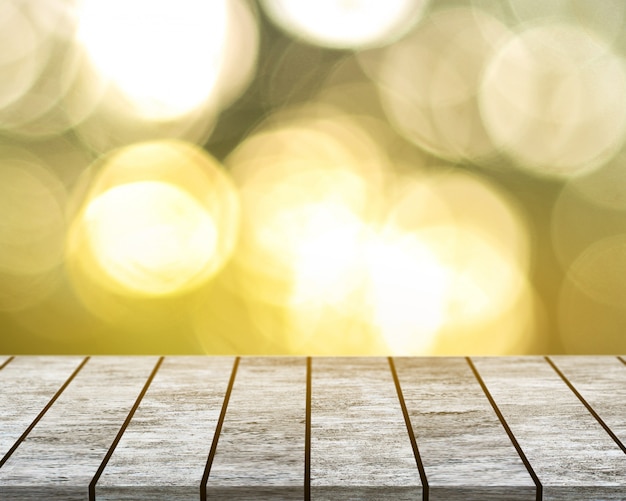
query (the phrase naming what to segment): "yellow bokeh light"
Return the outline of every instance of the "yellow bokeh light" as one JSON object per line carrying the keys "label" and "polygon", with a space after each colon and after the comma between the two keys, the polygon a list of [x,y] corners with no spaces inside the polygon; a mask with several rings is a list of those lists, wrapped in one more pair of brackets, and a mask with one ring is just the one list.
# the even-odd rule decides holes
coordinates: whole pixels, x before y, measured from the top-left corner
{"label": "yellow bokeh light", "polygon": [[0,82],[0,127],[14,135],[33,137],[44,137],[62,133],[75,124],[66,112],[66,99],[72,92],[81,62],[81,55],[74,45],[72,37],[73,32],[74,2],[63,0],[20,1],[6,0],[0,6],[0,70],[3,75],[11,75]]}
{"label": "yellow bokeh light", "polygon": [[183,142],[170,140],[137,144],[115,151],[97,161],[84,179],[87,189],[84,193],[78,190],[74,219],[67,244],[67,260],[73,285],[85,306],[99,317],[111,322],[133,325],[160,320],[171,309],[178,310],[177,317],[184,311],[185,297],[202,287],[221,270],[230,257],[236,241],[239,222],[238,200],[233,187],[219,163],[198,147]]}
{"label": "yellow bokeh light", "polygon": [[[474,339],[478,352],[493,353],[509,349],[520,337],[494,340],[499,324],[511,326],[509,312],[533,309],[523,277],[530,261],[527,230],[514,204],[495,187],[476,175],[453,170],[440,174],[395,170],[373,132],[379,130],[371,123],[324,106],[290,110],[273,117],[241,144],[228,160],[242,197],[243,221],[242,232],[227,287],[229,294],[237,296],[237,304],[246,311],[250,330],[259,334],[258,346],[279,346],[291,353],[408,354],[440,353],[443,346]],[[525,331],[531,320],[514,332]],[[488,327],[489,336],[478,335]]]}
{"label": "yellow bokeh light", "polygon": [[[158,138],[174,137],[200,143],[207,140],[220,110],[228,105],[242,93],[252,78],[256,64],[258,45],[258,29],[256,16],[248,3],[241,0],[200,2],[190,0],[174,3],[162,0],[115,1],[82,0],[77,10],[78,26],[76,40],[89,58],[91,70],[85,78],[87,84],[75,95],[88,95],[92,89],[104,88],[88,116],[83,115],[77,130],[82,139],[91,147],[103,152],[115,147]],[[81,114],[82,103],[72,102],[72,114]]]}
{"label": "yellow bokeh light", "polygon": [[[582,253],[596,242],[621,234],[626,233],[626,221],[623,210],[618,207],[606,207],[582,193],[575,178],[567,183],[561,191],[552,208],[550,227],[552,248],[564,271],[569,270],[572,264]],[[612,186],[611,190],[615,197],[614,202],[620,203],[621,196],[620,192],[621,188],[618,177],[606,179]],[[594,174],[602,171],[594,171]]]}
{"label": "yellow bokeh light", "polygon": [[485,65],[499,45],[509,32],[505,25],[489,14],[477,9],[466,7],[458,7],[436,11],[416,27],[412,33],[400,42],[391,46],[383,53],[374,74],[380,89],[381,98],[389,119],[401,134],[422,148],[440,157],[456,161],[464,159],[481,160],[493,154],[494,146],[483,125],[477,103],[477,98],[480,81]]}
{"label": "yellow bokeh light", "polygon": [[296,214],[293,220],[293,227],[281,235],[295,237],[292,246],[294,253],[292,261],[294,277],[293,289],[288,302],[293,306],[304,304],[339,304],[355,288],[358,277],[355,273],[357,263],[354,257],[358,255],[361,241],[364,237],[364,229],[362,221],[353,213],[340,204],[322,200],[317,203],[293,209]]}
{"label": "yellow bokeh light", "polygon": [[22,97],[34,83],[40,72],[42,64],[42,50],[37,50],[39,45],[38,34],[30,21],[14,1],[4,1],[0,6],[0,68],[4,74],[11,74],[13,78],[3,78],[0,84],[0,110]]}
{"label": "yellow bokeh light", "polygon": [[515,352],[609,352],[626,345],[626,281],[620,279],[626,264],[626,8],[624,0],[323,0],[107,0],[0,0],[0,181],[0,313],[4,351],[45,350],[83,352],[205,351],[212,355],[503,355]]}
{"label": "yellow bokeh light", "polygon": [[226,41],[227,12],[226,2],[219,0],[208,2],[198,2],[190,0],[174,3],[163,1],[137,1],[129,2],[118,0],[103,2],[96,0],[83,0],[79,13],[78,39],[86,49],[97,69],[122,90],[132,104],[148,116],[160,119],[172,118],[190,111],[205,100],[216,84]]}
{"label": "yellow bokeh light", "polygon": [[597,168],[612,157],[622,145],[626,128],[626,71],[623,61],[599,38],[573,25],[559,24],[543,24],[526,28],[503,45],[487,66],[480,95],[480,105],[485,126],[493,140],[521,166],[539,174],[557,176],[571,176]]}
{"label": "yellow bokeh light", "polygon": [[60,264],[63,254],[62,250],[65,221],[63,213],[65,192],[60,182],[34,157],[18,149],[0,149],[0,211],[2,215],[0,226],[0,271],[6,271],[18,274],[35,274],[47,271]]}
{"label": "yellow bokeh light", "polygon": [[505,0],[509,4],[519,24],[527,24],[539,22],[549,22],[560,21],[576,25],[587,32],[591,32],[608,42],[612,42],[619,37],[624,28],[626,9],[626,4],[620,0],[606,0],[599,2],[592,0],[555,0],[548,2],[541,0]]}
{"label": "yellow bokeh light", "polygon": [[21,148],[2,146],[0,150],[0,213],[2,217],[0,224],[0,310],[14,311],[29,307],[42,300],[58,285],[60,268],[63,260],[63,249],[65,234],[65,219],[64,215],[66,195],[63,185],[44,161]]}
{"label": "yellow bokeh light", "polygon": [[623,148],[613,159],[599,168],[585,175],[577,176],[568,181],[568,188],[572,189],[587,201],[601,208],[618,211],[622,211],[626,210],[626,152]]}
{"label": "yellow bokeh light", "polygon": [[340,0],[320,0],[313,2],[295,2],[287,0],[263,0],[263,7],[274,22],[288,32],[311,43],[334,48],[359,48],[383,45],[401,37],[421,16],[422,12],[427,4],[427,0],[389,0],[383,3],[377,0],[359,0],[347,2]]}
{"label": "yellow bokeh light", "polygon": [[606,238],[598,239],[579,254],[567,271],[560,293],[558,310],[560,338],[566,349],[574,353],[619,353],[626,349],[626,336],[623,331],[626,324],[626,283],[623,279],[623,272],[626,267],[626,233],[621,232]]}
{"label": "yellow bokeh light", "polygon": [[612,305],[619,308],[624,308],[626,296],[626,284],[621,273],[626,267],[626,234],[622,233],[598,240],[583,251],[572,264],[567,273],[567,278],[588,296],[598,302]]}
{"label": "yellow bokeh light", "polygon": [[429,351],[439,330],[446,321],[446,306],[447,296],[453,276],[452,271],[443,264],[433,250],[416,234],[406,233],[372,239],[366,250],[365,271],[368,277],[367,297],[364,312],[370,310],[372,325],[384,338],[392,353],[424,353]]}
{"label": "yellow bokeh light", "polygon": [[[328,115],[320,110],[307,119],[294,115],[283,125],[266,128],[249,138],[228,158],[234,177],[239,186],[244,214],[241,237],[235,258],[239,267],[246,270],[243,288],[251,295],[274,304],[297,303],[306,297],[308,301],[326,303],[332,297],[338,298],[352,287],[350,260],[365,230],[364,220],[375,217],[380,196],[372,181],[380,179],[380,168],[376,163],[383,158],[365,132],[345,117]],[[273,286],[260,286],[256,281],[262,277]]]}
{"label": "yellow bokeh light", "polygon": [[451,326],[484,322],[510,307],[518,296],[523,283],[522,275],[514,260],[489,243],[473,230],[468,228],[458,227],[453,230],[457,234],[458,248],[444,263],[454,269],[455,277],[454,285],[448,298],[449,302],[448,321]]}
{"label": "yellow bokeh light", "polygon": [[85,211],[85,223],[96,258],[106,272],[115,280],[131,291],[143,294],[167,294],[183,290],[193,283],[213,257],[216,249],[217,229],[209,213],[189,194],[174,186],[158,182],[137,182],[112,188],[90,202]]}
{"label": "yellow bokeh light", "polygon": [[462,171],[432,176],[431,184],[436,192],[446,203],[455,226],[466,229],[477,235],[501,254],[515,261],[520,270],[525,271],[529,268],[531,248],[529,238],[529,228],[525,221],[521,208],[512,197],[485,178]]}

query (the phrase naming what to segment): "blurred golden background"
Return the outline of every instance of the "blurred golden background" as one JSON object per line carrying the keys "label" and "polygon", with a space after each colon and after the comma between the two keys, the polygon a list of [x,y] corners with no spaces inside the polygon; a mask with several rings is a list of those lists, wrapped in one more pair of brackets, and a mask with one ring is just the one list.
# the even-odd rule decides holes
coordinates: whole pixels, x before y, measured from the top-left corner
{"label": "blurred golden background", "polygon": [[447,355],[553,353],[625,353],[626,347],[626,3],[620,0],[318,0],[309,3],[289,0],[3,0],[0,7],[0,353],[130,353]]}

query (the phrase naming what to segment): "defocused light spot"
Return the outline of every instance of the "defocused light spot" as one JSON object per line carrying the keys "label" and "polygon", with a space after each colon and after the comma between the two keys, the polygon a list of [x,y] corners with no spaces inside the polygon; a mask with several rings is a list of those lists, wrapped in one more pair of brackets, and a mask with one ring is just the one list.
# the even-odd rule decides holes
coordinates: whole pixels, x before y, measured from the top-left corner
{"label": "defocused light spot", "polygon": [[[151,140],[176,138],[199,144],[205,143],[213,130],[218,114],[244,91],[254,75],[259,41],[257,19],[248,2],[239,0],[198,3],[191,0],[184,0],[183,5],[164,2],[98,2],[89,0],[84,6],[87,26],[92,22],[97,28],[84,33],[86,51],[93,60],[91,71],[86,71],[79,90],[73,93],[69,108],[73,118],[79,122],[75,129],[81,140],[93,150],[104,153],[121,146]],[[122,25],[121,32],[131,40],[111,39],[110,30],[116,31],[117,23]],[[95,37],[95,56],[90,51],[91,37]]]}
{"label": "defocused light spot", "polygon": [[0,71],[11,78],[3,78],[0,84],[0,127],[14,135],[40,137],[62,133],[73,125],[61,104],[72,88],[80,63],[80,55],[73,43],[72,35],[73,1],[67,0],[15,1],[3,1],[0,7]]}
{"label": "defocused light spot", "polygon": [[382,3],[376,0],[355,0],[348,2],[340,0],[319,0],[315,2],[294,2],[287,0],[264,0],[262,4],[266,12],[275,23],[290,34],[314,44],[335,48],[359,48],[383,45],[400,37],[417,21],[426,5],[428,0],[393,0]]}
{"label": "defocused light spot", "polygon": [[459,227],[454,229],[458,236],[458,248],[449,256],[442,261],[455,271],[455,281],[449,297],[448,321],[452,326],[482,322],[496,316],[510,307],[518,296],[522,283],[522,276],[516,264],[510,257],[491,245],[472,230]]}
{"label": "defocused light spot", "polygon": [[520,24],[526,24],[540,22],[567,22],[604,39],[608,44],[614,41],[624,29],[626,10],[626,4],[620,0],[607,0],[600,2],[593,0],[555,0],[547,2],[542,0],[507,0]]}
{"label": "defocused light spot", "polygon": [[[381,269],[387,269],[387,277],[399,293],[388,297],[389,304],[384,310],[394,312],[373,322],[387,340],[389,349],[398,354],[416,353],[462,353],[463,349],[477,353],[508,353],[522,345],[524,337],[534,328],[533,297],[524,280],[529,261],[529,236],[521,215],[514,204],[499,189],[479,177],[460,171],[410,178],[396,177],[399,187],[389,201],[390,205],[385,230],[377,235],[377,242],[389,251],[387,264],[380,264]],[[514,321],[514,316],[524,310],[527,322]],[[376,312],[376,303],[371,303],[369,309]],[[388,234],[397,236],[388,242]]]}
{"label": "defocused light spot", "polygon": [[139,110],[153,118],[169,118],[186,113],[205,100],[215,85],[224,50],[227,8],[225,1],[198,2],[186,0],[175,3],[160,1],[110,1],[84,0],[81,5],[78,38],[84,45],[96,67],[116,84]]}
{"label": "defocused light spot", "polygon": [[237,286],[232,287],[241,297],[255,324],[269,340],[299,351],[316,348],[321,352],[329,353],[359,343],[359,353],[370,352],[369,340],[362,337],[337,334],[332,327],[349,323],[361,309],[357,304],[363,280],[360,253],[370,231],[369,224],[380,216],[385,156],[373,139],[353,118],[338,113],[329,107],[312,107],[298,110],[290,110],[270,118],[261,129],[243,142],[229,157],[228,162],[240,191],[242,203],[242,232],[233,262]]}
{"label": "defocused light spot", "polygon": [[8,0],[0,3],[0,69],[4,75],[11,74],[11,78],[3,78],[0,82],[0,110],[18,99],[28,91],[39,75],[42,54],[38,50],[37,34],[28,19],[21,11],[16,2]]}
{"label": "defocused light spot", "polygon": [[534,349],[542,343],[550,340],[549,332],[544,325],[541,306],[535,293],[525,277],[519,276],[520,289],[511,298],[513,302],[506,307],[495,309],[480,321],[475,323],[471,322],[443,327],[439,333],[432,351],[438,354],[451,356],[484,355],[503,355],[527,353],[529,349]]}
{"label": "defocused light spot", "polygon": [[67,248],[67,257],[74,284],[85,303],[99,316],[109,319],[123,316],[117,311],[107,311],[106,301],[94,299],[106,295],[118,297],[117,301],[109,300],[111,308],[124,308],[124,298],[163,298],[183,295],[203,285],[221,269],[232,253],[238,228],[238,207],[236,195],[228,179],[217,162],[200,149],[179,141],[164,141],[138,144],[116,151],[97,162],[98,172],[94,173],[83,197],[84,201],[76,214]]}
{"label": "defocused light spot", "polygon": [[418,235],[408,233],[390,237],[385,236],[375,239],[366,249],[366,272],[369,278],[367,304],[364,312],[370,309],[374,328],[384,337],[392,353],[425,353],[431,350],[435,336],[447,320],[447,297],[453,276],[452,271],[442,264],[435,252],[419,239]]}
{"label": "defocused light spot", "polygon": [[[623,211],[610,208],[605,205],[601,205],[583,195],[575,184],[570,181],[564,187],[553,206],[551,217],[551,230],[552,244],[555,254],[564,270],[568,270],[581,253],[595,242],[626,232],[626,219]],[[615,191],[619,192],[619,186],[615,186]]]}
{"label": "defocused light spot", "polygon": [[603,208],[621,211],[626,210],[626,152],[622,151],[606,164],[586,175],[577,176],[568,181],[568,185],[582,197],[589,202],[597,205]]}
{"label": "defocused light spot", "polygon": [[23,274],[40,273],[48,270],[60,263],[62,255],[64,220],[63,210],[64,190],[59,181],[34,157],[19,149],[3,148],[0,152],[0,211],[2,218],[0,225],[0,270]]}
{"label": "defocused light spot", "polygon": [[477,103],[477,95],[484,67],[494,51],[508,34],[508,28],[487,13],[471,8],[455,8],[435,12],[420,24],[409,37],[391,46],[383,56],[375,77],[379,84],[381,95],[387,114],[400,133],[422,148],[441,157],[457,161],[463,159],[479,160],[487,157],[493,153],[493,145],[483,126]]}
{"label": "defocused light spot", "polygon": [[597,301],[620,307],[626,307],[626,283],[623,279],[626,269],[626,235],[622,234],[599,240],[586,249],[574,262],[568,271],[568,277],[578,288]]}
{"label": "defocused light spot", "polygon": [[216,249],[217,230],[211,217],[193,197],[180,189],[164,183],[154,182],[137,182],[123,185],[109,190],[92,201],[86,208],[85,222],[96,258],[110,276],[131,291],[147,294],[166,294],[182,290],[196,277],[212,258]]}
{"label": "defocused light spot", "polygon": [[431,187],[447,205],[455,225],[470,229],[502,254],[515,261],[520,270],[526,271],[530,263],[531,246],[529,229],[520,206],[508,193],[486,178],[460,170],[450,173],[432,176]]}
{"label": "defocused light spot", "polygon": [[480,97],[481,108],[486,127],[494,141],[522,166],[540,174],[563,176],[571,176],[597,167],[611,158],[622,144],[626,125],[626,74],[623,63],[601,40],[574,26],[556,24],[535,26],[526,29],[509,40],[494,57],[486,71]]}
{"label": "defocused light spot", "polygon": [[227,39],[224,45],[224,51],[214,93],[210,100],[215,108],[224,109],[242,94],[255,76],[256,65],[259,48],[259,28],[256,13],[245,0],[228,0],[227,5],[227,24],[226,33]]}
{"label": "defocused light spot", "polygon": [[622,233],[596,242],[583,251],[573,263],[567,274],[562,287],[559,308],[559,323],[561,339],[566,349],[574,353],[619,353],[626,349],[626,335],[624,334],[626,326],[626,282],[622,279],[626,268],[626,234]]}
{"label": "defocused light spot", "polygon": [[41,160],[21,149],[9,147],[1,147],[0,155],[0,238],[0,310],[5,309],[13,310],[25,307],[39,300],[53,288],[54,282],[50,275],[62,263],[65,232],[65,190],[60,182]]}
{"label": "defocused light spot", "polygon": [[491,332],[491,336],[504,336],[495,340],[488,336],[483,336],[484,330],[493,325],[506,324],[525,293],[523,273],[513,259],[481,238],[473,229],[453,225],[445,227],[435,227],[419,232],[398,233],[394,238],[379,233],[371,242],[364,266],[364,273],[368,278],[367,299],[360,314],[369,320],[373,328],[382,335],[392,353],[405,354],[445,353],[453,349],[455,339],[466,347],[471,346],[474,352],[505,353],[520,342],[518,335]]}
{"label": "defocused light spot", "polygon": [[[377,141],[377,136],[369,134],[360,119],[339,114],[333,116],[330,108],[316,108],[316,114],[306,108],[277,115],[241,144],[228,160],[242,197],[243,219],[241,240],[233,260],[233,273],[229,291],[236,294],[249,315],[251,325],[265,336],[262,346],[275,343],[297,353],[376,353],[413,354],[438,353],[454,344],[455,337],[466,346],[474,340],[477,352],[502,353],[514,348],[533,323],[533,300],[524,280],[529,260],[528,232],[515,205],[496,188],[479,177],[456,171],[438,175],[395,171]],[[511,323],[511,316],[524,310],[529,322]],[[494,341],[498,325],[506,325],[507,335]],[[488,327],[489,336],[481,334]]]}
{"label": "defocused light spot", "polygon": [[[339,116],[326,118],[322,113],[318,118],[295,120],[251,136],[228,158],[234,177],[240,188],[244,213],[242,233],[236,260],[249,271],[284,285],[281,302],[285,302],[292,293],[297,274],[311,276],[313,280],[328,281],[335,272],[340,273],[364,230],[364,221],[375,214],[380,198],[371,182],[380,178],[382,155],[365,133],[346,118]],[[270,296],[277,290],[252,285],[249,293]],[[311,287],[307,295],[320,294],[320,301],[331,292]],[[314,271],[318,267],[327,271]],[[274,302],[268,296],[264,300]],[[345,289],[343,284],[337,291]],[[304,287],[299,294],[304,294]]]}
{"label": "defocused light spot", "polygon": [[289,217],[293,217],[294,226],[284,235],[293,236],[296,240],[293,259],[294,277],[294,287],[288,303],[295,306],[305,303],[311,304],[320,302],[333,304],[341,301],[355,286],[355,258],[358,254],[363,236],[363,224],[357,216],[343,206],[321,200],[320,202],[293,209]]}

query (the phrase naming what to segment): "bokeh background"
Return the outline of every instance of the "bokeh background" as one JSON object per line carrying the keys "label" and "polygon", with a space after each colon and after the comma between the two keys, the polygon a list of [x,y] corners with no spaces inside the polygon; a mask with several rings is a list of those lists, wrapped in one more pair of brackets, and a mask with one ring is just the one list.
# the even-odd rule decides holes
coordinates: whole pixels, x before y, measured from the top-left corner
{"label": "bokeh background", "polygon": [[399,354],[626,353],[626,4],[621,0],[320,0],[314,2],[223,0],[2,0],[0,8],[0,353]]}

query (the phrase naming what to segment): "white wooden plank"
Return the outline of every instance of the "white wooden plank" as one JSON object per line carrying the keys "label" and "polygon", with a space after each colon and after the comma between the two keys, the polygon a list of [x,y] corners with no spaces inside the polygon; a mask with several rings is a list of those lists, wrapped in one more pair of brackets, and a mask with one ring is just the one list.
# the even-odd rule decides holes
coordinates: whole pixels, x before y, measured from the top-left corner
{"label": "white wooden plank", "polygon": [[6,364],[7,365],[11,360],[12,362],[13,357],[12,356],[4,355],[0,355],[0,370],[2,370]]}
{"label": "white wooden plank", "polygon": [[493,358],[472,358],[482,378],[543,485],[543,501],[623,500],[626,493],[626,456],[546,361],[541,357]]}
{"label": "white wooden plank", "polygon": [[616,356],[553,356],[549,358],[584,399],[598,415],[622,444],[626,444],[626,367]]}
{"label": "white wooden plank", "polygon": [[421,499],[422,491],[418,468],[389,365],[385,358],[313,358],[312,362],[311,417],[311,500],[360,499],[375,499],[412,500]]}
{"label": "white wooden plank", "polygon": [[18,356],[0,371],[0,461],[20,437],[82,361],[83,357]]}
{"label": "white wooden plank", "polygon": [[304,491],[305,423],[306,399],[306,360],[302,358],[241,358],[207,483],[207,499],[273,500],[303,499]]}
{"label": "white wooden plank", "polygon": [[412,358],[394,359],[399,380],[428,482],[430,501],[467,501],[536,500],[536,486],[465,359],[461,358]]}
{"label": "white wooden plank", "polygon": [[[3,501],[15,500],[28,501],[41,499],[70,501],[87,499],[89,484],[135,401],[156,362],[157,357],[94,357],[87,363],[37,425],[0,470],[0,497]],[[41,370],[38,377],[45,378],[45,372]]]}
{"label": "white wooden plank", "polygon": [[166,357],[96,485],[96,500],[129,500],[172,501],[197,499],[202,478],[235,357]]}

